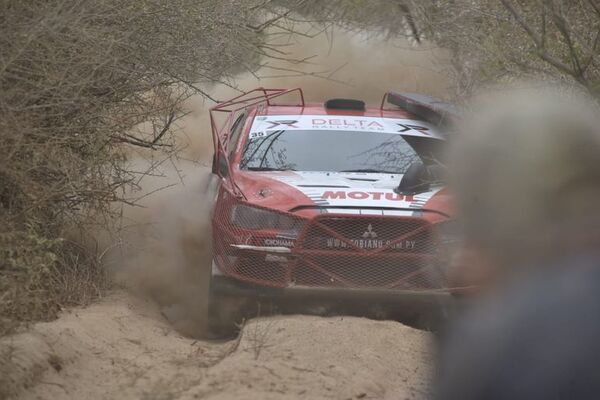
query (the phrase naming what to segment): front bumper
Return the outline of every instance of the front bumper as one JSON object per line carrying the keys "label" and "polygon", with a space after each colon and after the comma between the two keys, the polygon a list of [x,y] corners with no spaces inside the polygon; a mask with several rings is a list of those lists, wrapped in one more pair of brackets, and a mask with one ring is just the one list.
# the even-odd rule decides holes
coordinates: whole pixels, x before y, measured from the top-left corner
{"label": "front bumper", "polygon": [[[369,215],[354,215],[325,213],[308,220],[302,219],[303,226],[295,239],[277,232],[243,229],[223,219],[216,219],[214,226],[214,258],[224,275],[255,285],[303,292],[316,287],[320,293],[352,293],[352,298],[362,293],[387,298],[397,292],[408,293],[410,298],[431,297],[447,288],[443,268],[443,259],[439,237],[431,222],[421,217],[385,217]],[[286,218],[296,218],[299,225],[300,217],[286,214]]]}
{"label": "front bumper", "polygon": [[217,266],[213,264],[213,272],[211,280],[211,296],[218,297],[232,297],[242,299],[249,304],[266,302],[276,304],[279,309],[285,312],[304,312],[317,308],[326,312],[339,314],[372,316],[374,312],[382,317],[394,317],[403,318],[408,315],[434,315],[438,316],[447,314],[454,306],[453,296],[446,290],[430,290],[416,291],[392,289],[335,288],[327,287],[293,286],[281,288],[264,286],[246,282],[221,274]]}

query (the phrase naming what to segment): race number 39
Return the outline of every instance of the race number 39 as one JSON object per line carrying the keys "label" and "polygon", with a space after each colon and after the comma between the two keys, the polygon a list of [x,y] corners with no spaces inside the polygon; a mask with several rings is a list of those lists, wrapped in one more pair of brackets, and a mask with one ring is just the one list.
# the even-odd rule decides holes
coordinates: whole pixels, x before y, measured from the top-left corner
{"label": "race number 39", "polygon": [[254,139],[259,138],[266,136],[266,132],[261,131],[259,132],[251,132],[249,136],[250,139]]}

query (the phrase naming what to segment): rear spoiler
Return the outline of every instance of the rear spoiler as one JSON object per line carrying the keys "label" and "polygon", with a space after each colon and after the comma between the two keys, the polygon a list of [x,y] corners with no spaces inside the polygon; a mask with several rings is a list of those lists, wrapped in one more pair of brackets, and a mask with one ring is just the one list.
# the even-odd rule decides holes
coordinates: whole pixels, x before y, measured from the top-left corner
{"label": "rear spoiler", "polygon": [[401,92],[390,91],[384,95],[381,105],[381,109],[385,111],[385,104],[389,103],[413,114],[424,121],[440,127],[446,127],[451,124],[454,120],[458,118],[459,114],[458,108],[454,105],[429,96],[415,93]]}

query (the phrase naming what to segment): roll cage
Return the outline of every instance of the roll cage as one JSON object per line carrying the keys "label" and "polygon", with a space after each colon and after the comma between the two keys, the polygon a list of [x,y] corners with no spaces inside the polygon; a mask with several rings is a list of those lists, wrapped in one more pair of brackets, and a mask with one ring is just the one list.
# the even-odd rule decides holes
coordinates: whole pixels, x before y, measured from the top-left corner
{"label": "roll cage", "polygon": [[[227,156],[227,148],[230,135],[235,124],[239,122],[240,115],[253,109],[260,109],[267,106],[305,107],[306,105],[302,88],[282,89],[270,89],[261,87],[242,94],[226,101],[221,102],[209,109],[214,149],[213,166],[213,173],[217,173],[223,178],[229,177],[236,196],[243,197],[242,193],[231,177],[231,166]],[[383,115],[383,111],[395,111],[399,109],[405,110],[414,114],[419,118],[435,125],[445,126],[457,116],[457,111],[452,105],[427,96],[411,93],[402,93],[390,91],[384,94],[379,109]],[[276,101],[288,95],[296,96],[296,103],[280,103]],[[396,108],[386,108],[386,104],[390,104]]]}
{"label": "roll cage", "polygon": [[[303,107],[305,106],[303,91],[299,88],[287,89],[277,89],[257,88],[226,101],[220,103],[210,109],[210,118],[214,149],[213,166],[213,173],[217,173],[223,178],[231,176],[230,164],[227,155],[227,145],[233,125],[237,122],[240,115],[250,109],[273,105]],[[297,95],[297,104],[287,104],[277,103],[276,100],[288,95]],[[230,179],[236,196],[243,197],[242,193],[232,179]],[[219,118],[222,114],[224,117]]]}

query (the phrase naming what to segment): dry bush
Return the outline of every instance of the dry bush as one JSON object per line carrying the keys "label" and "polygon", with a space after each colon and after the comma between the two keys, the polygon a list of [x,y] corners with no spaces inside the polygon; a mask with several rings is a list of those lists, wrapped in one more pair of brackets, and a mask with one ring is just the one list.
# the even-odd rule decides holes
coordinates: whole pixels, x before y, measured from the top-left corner
{"label": "dry bush", "polygon": [[[393,36],[407,36],[418,42],[424,41],[441,47],[452,52],[451,65],[445,68],[456,84],[456,96],[462,97],[485,85],[525,78],[529,79],[558,81],[578,86],[597,97],[600,93],[600,2],[595,0],[351,0],[307,0],[302,3],[301,11],[319,23],[342,25],[350,29]],[[280,0],[284,3],[293,3],[293,0]]]}
{"label": "dry bush", "polygon": [[466,94],[483,85],[523,78],[528,79],[559,81],[577,86],[596,96],[600,95],[600,3],[596,0],[534,0],[530,1],[512,0],[412,0],[414,11],[420,27],[427,37],[453,52],[453,70],[459,94]]}
{"label": "dry bush", "polygon": [[88,230],[94,224],[108,229],[116,221],[115,202],[131,203],[143,177],[153,170],[137,170],[126,160],[139,150],[161,152],[160,162],[177,155],[180,149],[176,137],[176,121],[184,115],[183,101],[217,81],[227,81],[232,74],[255,68],[260,57],[272,55],[264,33],[266,8],[272,7],[271,2],[260,0],[138,0],[131,2],[116,0],[0,0],[0,233],[0,335],[22,321],[51,318],[62,305],[81,303],[92,297],[105,286],[105,277],[99,265],[98,254],[63,239]]}
{"label": "dry bush", "polygon": [[18,231],[0,234],[0,258],[3,262],[0,278],[0,336],[10,332],[19,326],[20,322],[49,319],[65,305],[86,303],[95,298],[107,287],[108,281],[106,273],[95,253],[83,248],[79,244],[65,241],[61,239],[50,239],[42,237],[36,230],[29,227],[28,231]]}
{"label": "dry bush", "polygon": [[298,14],[309,17],[308,19],[321,26],[326,27],[334,25],[350,31],[357,31],[390,37],[399,36],[410,38],[420,43],[421,34],[414,16],[414,7],[410,0],[305,0],[301,1],[295,0],[280,0],[279,3],[291,8]]}

